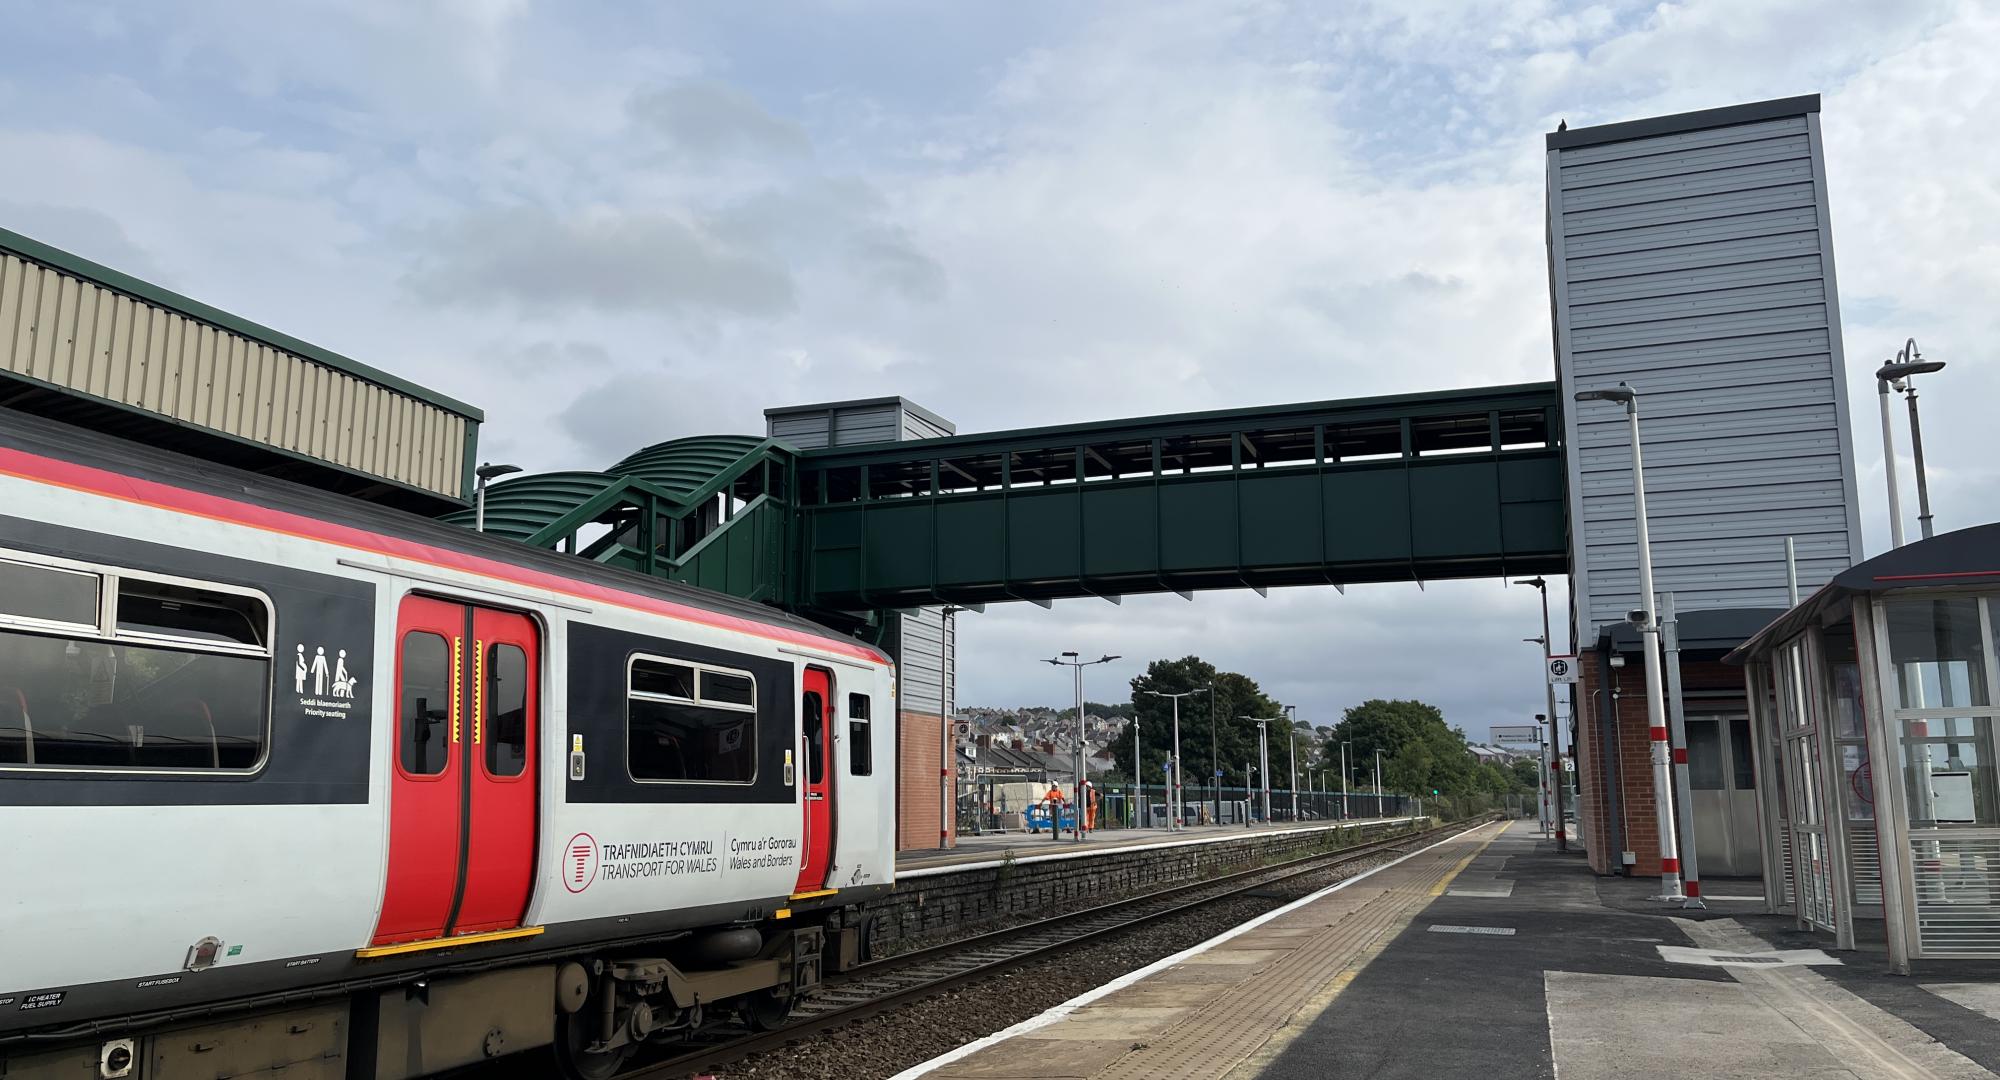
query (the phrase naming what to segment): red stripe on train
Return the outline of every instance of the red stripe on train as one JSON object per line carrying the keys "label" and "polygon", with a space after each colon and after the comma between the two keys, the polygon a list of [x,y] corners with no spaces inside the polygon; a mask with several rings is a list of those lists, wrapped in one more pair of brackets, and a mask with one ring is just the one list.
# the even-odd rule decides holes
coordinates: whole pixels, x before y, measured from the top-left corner
{"label": "red stripe on train", "polygon": [[0,447],[0,473],[82,492],[483,576],[488,578],[655,613],[782,642],[813,647],[875,663],[885,661],[864,647],[565,577],[480,556],[380,534],[161,483]]}

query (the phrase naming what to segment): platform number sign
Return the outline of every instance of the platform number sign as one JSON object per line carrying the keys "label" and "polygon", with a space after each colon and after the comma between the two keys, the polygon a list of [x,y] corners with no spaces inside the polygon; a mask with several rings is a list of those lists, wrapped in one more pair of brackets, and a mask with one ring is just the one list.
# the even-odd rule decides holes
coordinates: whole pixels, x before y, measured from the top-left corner
{"label": "platform number sign", "polygon": [[1578,680],[1578,665],[1576,656],[1550,656],[1547,661],[1547,673],[1548,681],[1553,684],[1560,683],[1575,684]]}

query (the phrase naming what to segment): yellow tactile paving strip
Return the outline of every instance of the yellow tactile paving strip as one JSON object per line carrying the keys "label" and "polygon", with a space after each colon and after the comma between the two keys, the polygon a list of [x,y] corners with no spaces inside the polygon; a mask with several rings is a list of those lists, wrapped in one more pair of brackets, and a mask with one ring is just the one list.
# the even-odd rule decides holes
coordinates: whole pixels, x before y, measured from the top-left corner
{"label": "yellow tactile paving strip", "polygon": [[1489,825],[1435,847],[1079,1009],[1055,1024],[996,1044],[930,1073],[931,1077],[995,1080],[1010,1078],[1073,1078],[1095,1080],[1158,1080],[1162,1078],[1221,1078],[1282,1034],[1306,1006],[1315,1016],[1501,829]]}

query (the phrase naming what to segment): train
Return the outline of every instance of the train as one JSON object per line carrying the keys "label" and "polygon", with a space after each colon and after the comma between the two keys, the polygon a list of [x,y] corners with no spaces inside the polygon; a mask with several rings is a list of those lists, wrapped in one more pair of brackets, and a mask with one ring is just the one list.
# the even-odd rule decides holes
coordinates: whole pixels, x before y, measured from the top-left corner
{"label": "train", "polygon": [[888,655],[857,639],[765,606],[27,415],[0,413],[0,1077],[144,1080],[272,1074],[333,1080],[399,1080],[527,1051],[547,1055],[572,1080],[608,1078],[643,1044],[727,1018],[770,1028],[823,978],[865,954],[862,906],[893,888],[896,670]]}

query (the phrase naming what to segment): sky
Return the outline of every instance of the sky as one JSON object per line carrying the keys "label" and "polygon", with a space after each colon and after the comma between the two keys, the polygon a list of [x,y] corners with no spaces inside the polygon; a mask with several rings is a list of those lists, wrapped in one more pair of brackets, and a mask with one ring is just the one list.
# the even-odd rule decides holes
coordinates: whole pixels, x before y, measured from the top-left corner
{"label": "sky", "polygon": [[[765,407],[901,393],[972,431],[1179,411],[1552,379],[1543,218],[1545,131],[1804,93],[1820,93],[1867,551],[1886,545],[1882,458],[1869,373],[1911,336],[1950,368],[1924,383],[1926,449],[1939,530],[1987,521],[2000,506],[1992,353],[2000,313],[2000,142],[1989,137],[2000,79],[2000,14],[1976,3],[1703,0],[1575,5],[1529,1],[926,4],[853,0],[738,5],[366,0],[0,3],[0,224],[482,406],[482,457],[540,469],[601,468],[639,446],[684,435],[760,431]],[[961,704],[1063,703],[1069,680],[1038,660],[1064,650],[1125,657],[1088,673],[1087,695],[1113,701],[1148,659],[1193,653],[1249,675],[1316,724],[1369,697],[1420,697],[1474,736],[1543,711],[1535,590],[1477,581],[1227,593],[1001,606],[960,617]],[[1559,634],[1567,599],[1558,579],[1550,592]]]}

